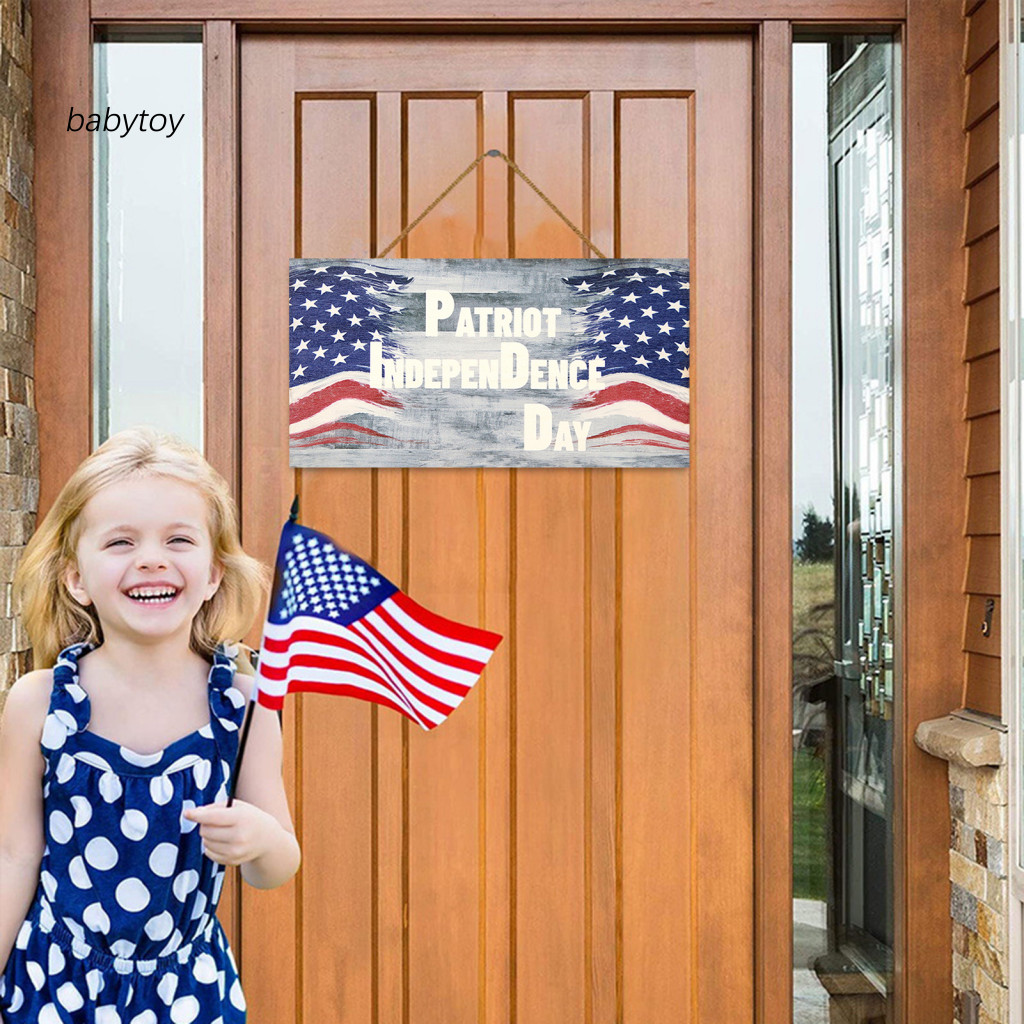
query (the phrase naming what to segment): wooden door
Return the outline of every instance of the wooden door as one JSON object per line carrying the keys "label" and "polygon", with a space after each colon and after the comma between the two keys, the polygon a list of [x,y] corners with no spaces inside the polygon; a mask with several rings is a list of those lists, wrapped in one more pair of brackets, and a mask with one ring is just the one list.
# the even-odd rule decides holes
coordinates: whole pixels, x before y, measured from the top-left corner
{"label": "wooden door", "polygon": [[[295,1020],[429,1024],[666,1024],[752,1021],[754,978],[752,632],[752,43],[742,36],[254,35],[242,40],[243,501],[246,544],[269,561],[294,489],[301,493],[302,519],[365,557],[427,606],[506,636],[475,692],[444,726],[429,735],[377,706],[313,695],[292,698],[285,711],[288,783],[305,856],[300,877],[281,892],[244,892],[240,947],[253,1024]],[[505,150],[608,256],[691,258],[691,468],[684,470],[289,470],[287,462],[286,278],[288,257],[374,256],[480,152]],[[436,208],[391,257],[559,257],[589,255],[580,241],[502,162],[489,158]]]}

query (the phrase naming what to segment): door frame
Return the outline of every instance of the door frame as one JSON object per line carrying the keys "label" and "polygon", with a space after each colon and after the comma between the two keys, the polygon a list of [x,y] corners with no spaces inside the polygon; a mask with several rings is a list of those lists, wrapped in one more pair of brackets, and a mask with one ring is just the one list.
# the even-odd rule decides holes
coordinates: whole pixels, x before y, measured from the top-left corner
{"label": "door frame", "polygon": [[[204,24],[205,282],[205,426],[208,456],[239,494],[239,206],[238,40],[240,31],[449,32],[749,32],[755,40],[754,409],[755,500],[754,639],[755,850],[754,971],[757,1024],[788,1021],[792,1010],[791,520],[790,187],[790,85],[792,32],[806,28],[896,29],[903,59],[904,423],[916,424],[904,447],[904,672],[897,705],[895,858],[896,958],[895,998],[898,1023],[943,1019],[952,990],[948,898],[948,795],[944,769],[913,747],[915,724],[959,705],[961,652],[962,604],[933,581],[949,576],[948,551],[963,549],[961,518],[966,487],[959,459],[930,460],[934,446],[963,451],[966,439],[961,413],[960,338],[949,331],[937,353],[934,325],[961,322],[961,180],[950,152],[960,152],[962,83],[959,75],[964,14],[976,1],[941,0],[591,0],[585,22],[549,0],[524,0],[516,20],[501,17],[507,8],[493,0],[306,0],[299,20],[292,0],[35,0],[33,7],[37,256],[36,383],[40,452],[40,513],[49,507],[64,480],[91,448],[92,150],[86,139],[65,131],[62,116],[71,105],[91,106],[92,33],[98,24]],[[229,922],[240,912],[237,886],[224,901]]]}

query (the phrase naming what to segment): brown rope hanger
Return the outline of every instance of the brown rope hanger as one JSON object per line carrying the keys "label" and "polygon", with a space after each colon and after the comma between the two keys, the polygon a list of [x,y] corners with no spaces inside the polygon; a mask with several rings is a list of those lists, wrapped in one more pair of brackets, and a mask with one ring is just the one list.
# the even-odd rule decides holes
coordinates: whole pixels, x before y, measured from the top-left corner
{"label": "brown rope hanger", "polygon": [[598,257],[605,259],[605,255],[583,234],[530,178],[520,169],[516,163],[500,150],[492,149],[481,154],[470,163],[422,212],[416,219],[406,226],[402,232],[375,258],[381,259],[397,244],[411,232],[441,201],[487,157],[499,157],[533,189],[540,197]]}

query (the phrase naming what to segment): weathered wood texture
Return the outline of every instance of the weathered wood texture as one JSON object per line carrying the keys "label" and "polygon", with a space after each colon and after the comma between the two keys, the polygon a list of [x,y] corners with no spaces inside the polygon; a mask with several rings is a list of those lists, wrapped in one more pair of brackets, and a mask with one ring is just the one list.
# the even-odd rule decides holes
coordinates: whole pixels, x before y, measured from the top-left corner
{"label": "weathered wood texture", "polygon": [[987,597],[995,598],[998,618],[1000,555],[999,532],[999,404],[1000,400],[999,347],[999,306],[998,21],[998,0],[988,0],[973,6],[965,19],[964,54],[965,96],[965,212],[964,219],[966,328],[964,344],[965,382],[964,416],[969,428],[964,470],[969,482],[964,529],[969,556],[964,577],[963,649],[976,655],[964,661],[963,705],[998,716],[1001,711],[999,688],[991,685],[994,661],[998,669],[999,646],[982,637],[977,607]]}
{"label": "weathered wood texture", "polygon": [[[287,461],[283,274],[288,256],[374,255],[484,148],[507,151],[609,255],[690,257],[693,286],[693,461],[689,469],[615,471],[474,469],[300,470],[303,519],[365,556],[427,606],[506,635],[478,688],[445,726],[429,735],[375,706],[305,695],[294,700],[288,736],[290,793],[306,856],[300,881],[268,908],[266,893],[244,895],[242,957],[255,1021],[336,1019],[425,1023],[751,1021],[754,1002],[753,402],[753,261],[734,258],[753,249],[752,93],[754,48],[749,37],[519,37],[513,52],[500,37],[263,36],[242,40],[242,260],[243,500],[249,545],[267,559],[294,485]],[[579,256],[581,241],[498,161],[487,161],[409,234],[401,256]],[[762,386],[784,390],[783,366],[774,365]]]}

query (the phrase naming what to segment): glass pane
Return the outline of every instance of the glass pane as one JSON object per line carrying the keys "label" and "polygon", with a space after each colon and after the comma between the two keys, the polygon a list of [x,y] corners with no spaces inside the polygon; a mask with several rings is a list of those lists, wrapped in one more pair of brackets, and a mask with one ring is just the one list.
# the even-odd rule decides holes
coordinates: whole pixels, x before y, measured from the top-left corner
{"label": "glass pane", "polygon": [[203,266],[202,45],[198,31],[176,29],[173,35],[105,35],[94,46],[96,120],[83,124],[80,130],[94,131],[94,442],[98,445],[111,434],[129,425],[147,423],[175,433],[202,449]]}
{"label": "glass pane", "polygon": [[793,230],[794,600],[794,1021],[798,1024],[892,1021],[893,708],[895,680],[894,590],[894,346],[896,338],[895,113],[894,46],[888,37],[831,36],[794,46]]}

